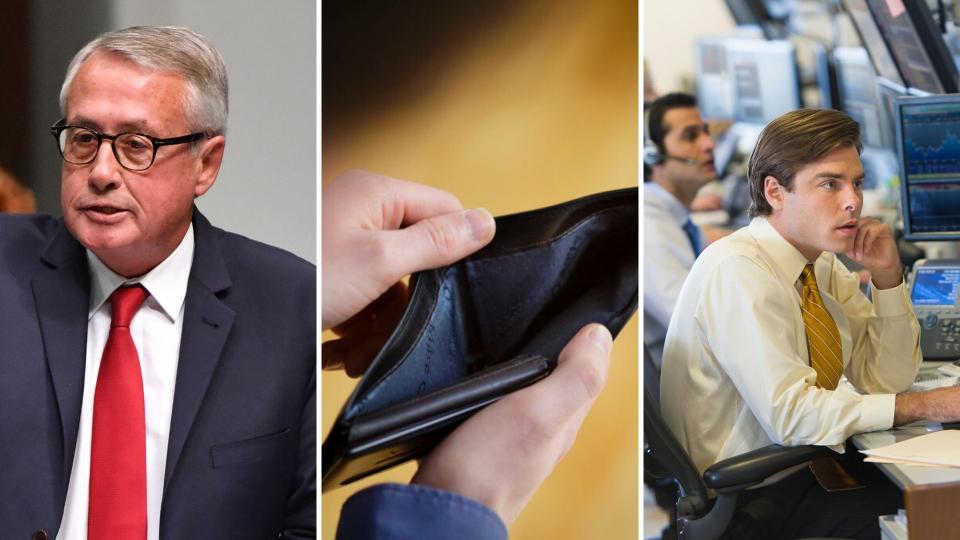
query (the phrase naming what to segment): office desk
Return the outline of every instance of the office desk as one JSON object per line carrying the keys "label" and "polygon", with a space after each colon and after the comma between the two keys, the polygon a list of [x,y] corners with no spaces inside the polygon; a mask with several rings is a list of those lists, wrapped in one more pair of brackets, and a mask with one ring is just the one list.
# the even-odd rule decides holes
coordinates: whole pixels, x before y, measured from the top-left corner
{"label": "office desk", "polygon": [[[960,468],[931,467],[877,463],[878,467],[903,491],[909,531],[911,540],[925,540],[960,539]],[[942,429],[938,423],[919,422],[891,430],[858,434],[851,439],[857,448],[863,450],[881,447]],[[941,363],[928,362],[920,369],[924,371],[934,369]]]}

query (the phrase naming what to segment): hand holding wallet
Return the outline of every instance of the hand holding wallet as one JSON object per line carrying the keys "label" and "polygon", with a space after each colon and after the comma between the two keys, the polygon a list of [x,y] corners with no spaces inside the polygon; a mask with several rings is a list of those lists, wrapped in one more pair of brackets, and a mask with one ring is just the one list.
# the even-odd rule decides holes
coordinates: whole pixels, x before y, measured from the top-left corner
{"label": "hand holding wallet", "polygon": [[323,491],[331,489],[426,454],[450,431],[481,408],[550,374],[560,350],[581,327],[594,321],[606,325],[615,336],[636,309],[638,294],[637,258],[638,190],[634,188],[593,195],[551,207],[497,218],[497,235],[487,247],[454,265],[416,274],[411,280],[411,300],[398,327],[376,357],[343,408],[323,446],[322,463]]}

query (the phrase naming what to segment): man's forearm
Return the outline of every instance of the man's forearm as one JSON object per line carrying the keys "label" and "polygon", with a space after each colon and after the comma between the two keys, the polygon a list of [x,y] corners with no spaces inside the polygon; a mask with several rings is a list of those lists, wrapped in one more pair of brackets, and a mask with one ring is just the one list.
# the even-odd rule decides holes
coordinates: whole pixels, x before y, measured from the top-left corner
{"label": "man's forearm", "polygon": [[921,420],[926,420],[938,422],[945,422],[960,421],[960,387],[950,387],[921,392],[903,393],[897,394],[895,403],[894,426],[898,426]]}

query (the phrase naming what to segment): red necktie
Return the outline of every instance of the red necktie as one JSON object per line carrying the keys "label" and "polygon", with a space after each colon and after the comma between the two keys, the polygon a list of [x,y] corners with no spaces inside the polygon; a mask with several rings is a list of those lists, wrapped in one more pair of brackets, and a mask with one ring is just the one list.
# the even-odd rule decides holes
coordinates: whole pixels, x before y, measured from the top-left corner
{"label": "red necktie", "polygon": [[138,354],[129,330],[131,320],[149,294],[141,285],[118,288],[110,297],[112,314],[110,331],[100,364],[94,400],[89,493],[88,540],[122,539],[127,540],[145,540],[147,532],[145,424],[143,386]]}

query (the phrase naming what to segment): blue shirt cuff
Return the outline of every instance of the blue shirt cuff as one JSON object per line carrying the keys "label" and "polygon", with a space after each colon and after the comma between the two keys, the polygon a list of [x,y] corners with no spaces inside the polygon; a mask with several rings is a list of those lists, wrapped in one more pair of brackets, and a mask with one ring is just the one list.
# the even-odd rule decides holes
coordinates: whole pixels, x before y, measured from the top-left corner
{"label": "blue shirt cuff", "polygon": [[342,508],[336,538],[340,540],[404,540],[408,539],[435,540],[454,538],[465,540],[507,540],[507,529],[497,514],[488,507],[472,499],[447,491],[419,485],[379,484],[356,493],[348,499]]}

